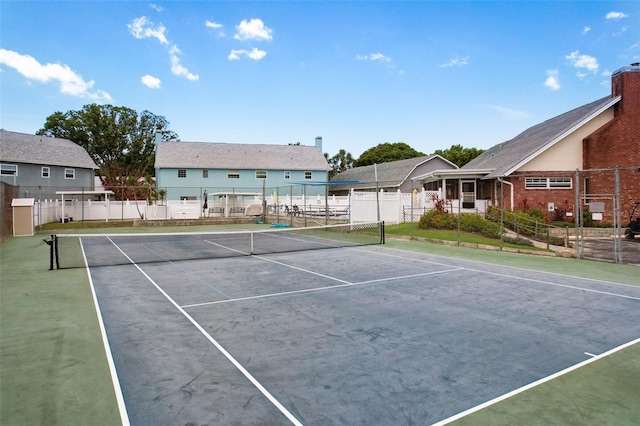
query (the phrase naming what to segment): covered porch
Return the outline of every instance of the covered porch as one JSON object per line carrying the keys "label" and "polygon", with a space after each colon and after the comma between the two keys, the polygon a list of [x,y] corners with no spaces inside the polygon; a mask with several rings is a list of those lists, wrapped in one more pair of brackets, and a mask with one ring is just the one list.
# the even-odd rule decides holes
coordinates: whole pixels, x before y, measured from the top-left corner
{"label": "covered porch", "polygon": [[[487,206],[498,204],[499,195],[501,191],[499,185],[505,184],[510,185],[507,181],[503,182],[499,179],[486,178],[494,169],[471,169],[467,170],[459,169],[449,170],[437,170],[415,177],[413,181],[419,183],[426,191],[437,191],[449,210],[454,213],[485,213]],[[510,200],[507,204],[513,207],[513,190],[511,190]]]}

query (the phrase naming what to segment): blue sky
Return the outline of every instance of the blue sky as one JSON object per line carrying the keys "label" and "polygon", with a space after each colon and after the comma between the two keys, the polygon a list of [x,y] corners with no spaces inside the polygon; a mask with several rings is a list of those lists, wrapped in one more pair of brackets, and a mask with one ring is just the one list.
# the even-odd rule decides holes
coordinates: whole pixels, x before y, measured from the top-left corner
{"label": "blue sky", "polygon": [[609,95],[611,71],[640,60],[640,1],[444,1],[343,1],[248,2],[214,1],[50,1],[36,2],[3,0],[0,4],[0,128],[34,134],[54,111],[79,110],[88,103],[107,103],[165,116],[182,141],[313,145],[316,136],[323,136],[323,151],[333,155],[343,148],[357,158],[364,150],[385,142],[403,142],[427,154],[454,144],[485,149],[509,139],[529,127],[568,110]]}

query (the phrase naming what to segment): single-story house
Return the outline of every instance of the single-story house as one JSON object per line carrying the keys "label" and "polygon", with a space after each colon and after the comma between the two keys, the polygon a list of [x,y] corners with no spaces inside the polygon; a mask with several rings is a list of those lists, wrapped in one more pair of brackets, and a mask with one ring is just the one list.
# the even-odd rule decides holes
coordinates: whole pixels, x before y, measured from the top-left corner
{"label": "single-story house", "polygon": [[161,136],[156,138],[156,155],[155,164],[157,189],[165,189],[167,200],[201,200],[205,191],[212,195],[252,194],[261,195],[263,190],[270,195],[276,190],[283,194],[316,196],[325,194],[325,186],[330,168],[322,151],[322,138],[316,138],[315,146],[219,143],[171,141],[162,141]]}
{"label": "single-story house", "polygon": [[55,194],[59,191],[94,191],[94,172],[98,167],[84,148],[70,140],[8,131],[0,129],[0,181],[20,187],[20,197],[40,199],[54,199],[61,198]]}
{"label": "single-story house", "polygon": [[351,189],[359,191],[370,192],[383,189],[385,192],[398,191],[405,193],[411,193],[413,189],[413,178],[435,170],[458,170],[457,166],[440,156],[436,154],[366,166],[356,167],[342,171],[331,179],[329,190],[332,195],[348,195]]}
{"label": "single-story house", "polygon": [[427,190],[443,189],[447,200],[461,200],[464,209],[475,209],[478,202],[501,206],[507,209],[522,209],[537,206],[556,215],[560,213],[569,218],[577,211],[590,211],[597,214],[593,218],[612,222],[615,209],[614,200],[616,193],[620,193],[620,207],[623,223],[625,213],[631,209],[635,201],[640,201],[640,63],[635,63],[615,71],[611,77],[611,94],[531,127],[512,139],[494,146],[458,170],[435,170],[417,177]]}

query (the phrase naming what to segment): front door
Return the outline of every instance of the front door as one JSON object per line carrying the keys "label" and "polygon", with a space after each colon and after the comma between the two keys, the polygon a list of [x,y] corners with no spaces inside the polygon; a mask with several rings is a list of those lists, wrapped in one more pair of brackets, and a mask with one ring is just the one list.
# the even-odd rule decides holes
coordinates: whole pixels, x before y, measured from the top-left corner
{"label": "front door", "polygon": [[475,180],[471,181],[462,181],[462,208],[467,209],[471,209],[475,208],[476,191],[475,188]]}

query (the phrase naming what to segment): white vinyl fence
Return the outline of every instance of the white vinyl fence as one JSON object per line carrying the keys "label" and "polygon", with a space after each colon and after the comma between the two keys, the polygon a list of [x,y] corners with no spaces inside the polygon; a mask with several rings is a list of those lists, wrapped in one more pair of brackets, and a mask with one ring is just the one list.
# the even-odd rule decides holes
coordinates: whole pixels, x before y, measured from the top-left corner
{"label": "white vinyl fence", "polygon": [[146,201],[142,200],[136,201],[119,201],[65,200],[64,204],[59,200],[37,200],[34,208],[35,224],[36,226],[51,222],[62,221],[91,221],[100,220],[104,221],[127,220],[131,220],[137,218],[141,218],[144,213]]}
{"label": "white vinyl fence", "polygon": [[[258,207],[260,214],[262,209],[262,196],[250,196],[248,197],[224,197],[208,200],[206,210],[204,206],[204,200],[168,200],[159,205],[148,205],[145,200],[133,201],[117,201],[109,200],[97,201],[65,200],[64,204],[59,200],[39,200],[34,207],[35,225],[59,221],[114,221],[140,219],[159,220],[183,218],[184,219],[196,219],[202,217],[211,217],[244,215],[250,206]],[[389,192],[357,192],[352,190],[349,196],[310,197],[289,195],[278,197],[276,193],[266,197],[267,211],[269,215],[273,214],[323,217],[327,215],[353,222],[366,222],[380,220],[393,224],[418,220],[423,213],[434,207],[432,195],[442,195],[437,191],[417,191],[413,193]]]}

